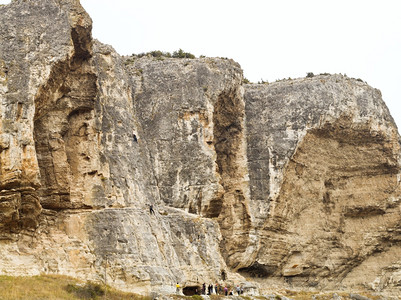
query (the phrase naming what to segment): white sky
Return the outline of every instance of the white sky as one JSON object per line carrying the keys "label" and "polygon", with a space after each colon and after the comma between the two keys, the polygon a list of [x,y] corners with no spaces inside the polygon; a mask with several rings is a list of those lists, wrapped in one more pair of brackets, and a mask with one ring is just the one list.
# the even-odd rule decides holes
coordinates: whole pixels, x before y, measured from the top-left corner
{"label": "white sky", "polygon": [[[93,19],[93,36],[102,42],[111,45],[121,54],[125,55],[156,50],[172,52],[181,48],[196,55],[214,56],[231,58],[240,63],[246,78],[253,82],[263,80],[271,82],[278,79],[304,77],[307,72],[320,73],[341,73],[351,77],[360,78],[372,86],[381,90],[383,97],[400,129],[401,127],[401,1],[397,0],[231,0],[204,0],[200,1],[178,0],[81,0],[81,3]],[[1,4],[11,1],[0,0]]]}

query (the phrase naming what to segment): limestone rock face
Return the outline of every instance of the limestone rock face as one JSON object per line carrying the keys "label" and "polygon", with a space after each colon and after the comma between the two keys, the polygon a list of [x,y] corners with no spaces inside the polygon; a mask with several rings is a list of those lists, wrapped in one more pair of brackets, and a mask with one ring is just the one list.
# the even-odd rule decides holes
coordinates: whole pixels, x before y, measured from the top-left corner
{"label": "limestone rock face", "polygon": [[246,263],[240,261],[245,257],[241,254],[246,251],[251,237],[251,216],[249,210],[249,197],[248,174],[246,159],[243,89],[241,85],[242,71],[234,61],[208,58],[196,60],[188,59],[171,59],[157,60],[142,58],[130,64],[128,59],[128,69],[133,80],[133,94],[136,115],[144,131],[141,138],[146,140],[150,152],[160,197],[164,204],[194,214],[218,220],[223,236],[231,236],[236,238],[222,240],[222,250],[228,263],[233,267]]}
{"label": "limestone rock face", "polygon": [[[21,1],[15,1],[10,5],[1,7],[0,51],[1,81],[0,96],[2,100],[0,106],[1,119],[0,128],[1,143],[0,166],[0,194],[1,204],[4,208],[1,218],[1,234],[16,232],[21,228],[35,228],[38,224],[38,219],[41,209],[38,189],[40,185],[40,174],[34,137],[35,131],[34,122],[38,119],[47,102],[56,100],[40,96],[41,88],[53,69],[62,68],[62,61],[71,61],[73,57],[74,44],[80,56],[90,55],[80,48],[88,46],[91,28],[91,22],[87,15],[80,6],[78,1],[65,2],[47,1],[40,3]],[[63,170],[63,165],[60,170],[54,169],[55,174]],[[56,147],[56,136],[52,147]],[[58,181],[58,175],[53,180]]]}
{"label": "limestone rock face", "polygon": [[[124,60],[110,47],[91,40],[91,20],[77,1],[48,1],[38,2],[16,1],[2,8],[1,27],[2,94],[1,141],[1,232],[3,240],[0,244],[2,255],[0,263],[3,274],[30,275],[45,273],[60,273],[85,279],[104,281],[122,289],[145,293],[155,290],[173,292],[177,281],[194,286],[204,281],[214,282],[229,272],[220,251],[221,233],[217,221],[163,206],[160,199],[158,182],[153,169],[153,155],[149,150],[143,126],[137,116],[133,80],[125,68]],[[15,44],[8,41],[13,38],[33,44]],[[150,214],[148,205],[153,205],[155,214]],[[217,77],[225,77],[221,71]],[[20,33],[12,32],[16,27]]]}
{"label": "limestone rock face", "polygon": [[400,284],[400,141],[397,129],[378,91],[359,81],[339,75],[324,75],[264,85],[242,85],[242,71],[235,61],[215,58],[183,59],[143,57],[135,59],[120,56],[110,47],[92,39],[90,18],[76,0],[54,0],[32,1],[15,0],[10,5],[0,6],[0,252],[0,273],[9,275],[64,274],[88,280],[102,281],[121,289],[145,294],[154,291],[173,293],[177,282],[189,289],[205,283],[242,283],[248,287],[282,286],[306,289],[370,289],[396,295]]}
{"label": "limestone rock face", "polygon": [[269,85],[249,85],[245,88],[249,174],[251,189],[251,207],[260,230],[259,237],[261,246],[253,265],[241,270],[265,278],[283,276],[294,284],[327,288],[342,286],[359,286],[378,279],[385,265],[398,263],[399,258],[398,233],[400,221],[400,144],[396,126],[381,98],[380,92],[359,81],[336,75],[301,79],[276,83]]}

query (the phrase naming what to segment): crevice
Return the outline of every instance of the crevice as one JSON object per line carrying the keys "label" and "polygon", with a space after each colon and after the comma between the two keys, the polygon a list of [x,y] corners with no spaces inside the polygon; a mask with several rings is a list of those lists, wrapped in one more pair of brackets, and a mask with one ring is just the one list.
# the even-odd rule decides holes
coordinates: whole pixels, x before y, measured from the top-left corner
{"label": "crevice", "polygon": [[366,206],[356,206],[344,207],[343,212],[345,217],[357,218],[372,217],[380,215],[384,215],[386,212],[384,208],[379,207],[375,205],[368,205]]}
{"label": "crevice", "polygon": [[23,112],[23,103],[18,102],[17,104],[17,108],[16,121],[19,121],[21,119]]}
{"label": "crevice", "polygon": [[[238,103],[239,99],[235,99],[235,92],[231,91],[226,93],[221,94],[214,107],[213,121],[214,123],[214,138],[213,142],[216,153],[217,170],[220,176],[220,184],[223,186],[225,193],[232,193],[239,189],[236,186],[241,181],[240,174],[238,174],[239,168],[238,164],[241,157],[240,149],[243,141],[243,111]],[[206,212],[206,217],[218,217],[222,210],[224,199],[224,194],[220,197],[212,200]]]}
{"label": "crevice", "polygon": [[214,139],[213,142],[216,154],[216,162],[220,183],[224,190],[216,196],[204,210],[204,215],[213,218],[218,218],[220,224],[220,228],[224,237],[236,237],[240,238],[241,242],[232,238],[223,239],[221,246],[221,250],[229,266],[235,268],[241,267],[245,262],[242,261],[242,253],[246,251],[249,243],[249,234],[251,227],[251,222],[248,204],[247,191],[248,186],[244,183],[247,172],[244,131],[244,104],[238,90],[230,90],[220,95],[214,106],[213,121],[214,125],[213,134]]}
{"label": "crevice", "polygon": [[91,26],[88,28],[77,26],[77,27],[71,29],[71,36],[73,41],[74,49],[74,61],[79,62],[86,61],[90,59],[92,55],[91,52],[91,45],[92,41],[91,36]]}

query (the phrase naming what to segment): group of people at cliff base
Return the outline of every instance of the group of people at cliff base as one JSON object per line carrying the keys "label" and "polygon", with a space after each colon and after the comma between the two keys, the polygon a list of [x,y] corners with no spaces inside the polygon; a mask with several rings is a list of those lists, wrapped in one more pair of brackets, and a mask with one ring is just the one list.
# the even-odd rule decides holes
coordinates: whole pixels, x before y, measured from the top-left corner
{"label": "group of people at cliff base", "polygon": [[207,287],[205,283],[203,283],[202,286],[201,290],[201,294],[206,295],[211,295],[213,294],[222,295],[224,294],[225,296],[232,295],[236,294],[239,295],[243,294],[244,291],[242,286],[237,285],[236,287],[227,286],[226,284],[225,286],[216,283],[215,285],[211,284],[210,283]]}

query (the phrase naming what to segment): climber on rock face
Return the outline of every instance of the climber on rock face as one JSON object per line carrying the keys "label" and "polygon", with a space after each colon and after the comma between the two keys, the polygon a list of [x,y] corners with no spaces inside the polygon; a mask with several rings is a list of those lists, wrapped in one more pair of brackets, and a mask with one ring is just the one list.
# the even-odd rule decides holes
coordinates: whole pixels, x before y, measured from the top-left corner
{"label": "climber on rock face", "polygon": [[153,209],[153,205],[151,205],[153,204],[149,205],[149,208],[150,214],[155,214],[154,210]]}

